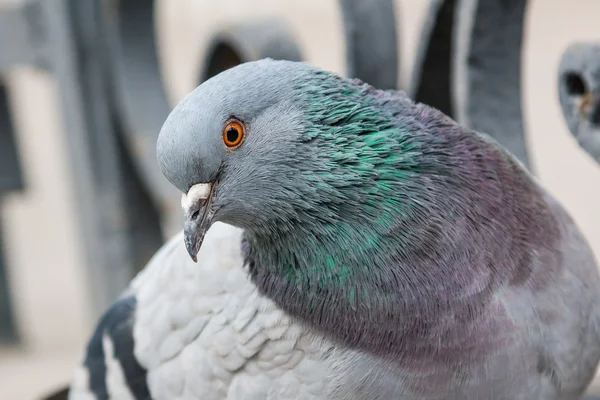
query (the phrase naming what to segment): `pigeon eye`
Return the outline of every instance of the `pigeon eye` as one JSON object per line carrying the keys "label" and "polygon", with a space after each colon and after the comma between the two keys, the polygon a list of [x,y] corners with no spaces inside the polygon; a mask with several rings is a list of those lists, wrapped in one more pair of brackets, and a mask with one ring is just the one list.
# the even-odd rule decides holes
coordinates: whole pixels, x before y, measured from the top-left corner
{"label": "pigeon eye", "polygon": [[223,140],[226,146],[231,148],[232,147],[238,146],[241,142],[243,138],[244,134],[244,128],[239,122],[235,121],[229,121],[225,126],[223,130]]}

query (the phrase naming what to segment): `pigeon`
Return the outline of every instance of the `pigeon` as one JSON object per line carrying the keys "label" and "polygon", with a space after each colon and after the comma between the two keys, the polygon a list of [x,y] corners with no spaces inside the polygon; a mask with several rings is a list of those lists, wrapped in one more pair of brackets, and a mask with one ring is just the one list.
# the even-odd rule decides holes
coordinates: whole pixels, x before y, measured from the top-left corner
{"label": "pigeon", "polygon": [[348,79],[306,63],[265,59],[236,66],[202,83],[175,107],[161,128],[156,148],[161,173],[182,193],[183,231],[166,243],[101,320],[71,387],[71,398],[166,399],[464,400],[578,400],[594,376],[600,357],[600,279],[595,258],[584,237],[566,211],[516,159],[491,138],[463,127],[436,109],[413,101],[400,91],[382,91],[355,79]]}
{"label": "pigeon", "polygon": [[563,115],[571,132],[581,147],[600,164],[600,44],[583,42],[570,45],[563,54],[559,67],[559,97]]}

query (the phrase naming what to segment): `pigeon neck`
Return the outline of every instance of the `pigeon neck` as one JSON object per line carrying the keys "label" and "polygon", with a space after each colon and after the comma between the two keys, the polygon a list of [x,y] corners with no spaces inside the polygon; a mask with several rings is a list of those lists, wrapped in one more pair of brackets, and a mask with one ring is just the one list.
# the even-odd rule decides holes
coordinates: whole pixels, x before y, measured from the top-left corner
{"label": "pigeon neck", "polygon": [[299,175],[284,193],[293,193],[279,209],[293,211],[271,215],[263,230],[246,229],[246,255],[251,278],[261,292],[276,302],[283,310],[348,346],[381,355],[426,360],[435,352],[438,360],[449,361],[458,357],[475,357],[496,350],[498,335],[510,335],[511,323],[496,295],[502,286],[527,284],[542,285],[550,279],[549,275],[534,269],[533,256],[553,258],[549,253],[558,237],[556,221],[550,219],[544,196],[514,159],[489,139],[461,127],[438,111],[398,96],[340,80],[326,79],[319,85],[310,85],[303,91],[311,120],[304,128],[305,153],[297,155]]}
{"label": "pigeon neck", "polygon": [[[387,185],[379,202],[371,201],[370,196],[380,196],[381,191],[360,192],[361,202],[346,204],[348,212],[332,223],[323,223],[308,214],[282,231],[274,230],[269,234],[246,231],[245,250],[251,278],[261,292],[272,299],[285,311],[348,346],[381,355],[424,360],[433,353],[450,358],[483,356],[502,342],[497,335],[510,335],[511,323],[496,293],[501,287],[520,285],[542,286],[552,280],[552,272],[536,270],[534,257],[554,259],[555,242],[559,238],[557,222],[550,217],[544,193],[529,181],[524,170],[501,149],[477,136],[466,135],[458,148],[465,153],[461,160],[453,158],[451,145],[443,154],[452,168],[423,168],[415,175],[410,195],[404,192],[407,182],[398,180]],[[361,203],[371,208],[360,210]],[[480,162],[484,151],[486,163]]]}
{"label": "pigeon neck", "polygon": [[[306,250],[315,245],[314,239],[296,237],[293,241],[253,236],[247,232],[245,239],[245,252],[251,278],[261,292],[273,300],[286,312],[347,346],[382,356],[406,357],[422,361],[434,352],[438,354],[442,351],[458,354],[473,343],[473,321],[482,316],[490,301],[492,292],[484,291],[466,299],[456,299],[458,293],[467,294],[475,285],[485,285],[472,270],[451,268],[445,271],[431,258],[424,254],[403,255],[396,241],[381,237],[377,247],[362,253],[340,248],[331,237],[328,251],[319,250],[309,255]],[[447,335],[446,349],[439,349],[439,335]],[[430,250],[436,255],[440,250],[434,245]],[[386,246],[397,249],[389,252],[383,251]],[[497,326],[493,329],[506,330],[506,326]],[[357,248],[362,245],[358,241],[354,244]]]}

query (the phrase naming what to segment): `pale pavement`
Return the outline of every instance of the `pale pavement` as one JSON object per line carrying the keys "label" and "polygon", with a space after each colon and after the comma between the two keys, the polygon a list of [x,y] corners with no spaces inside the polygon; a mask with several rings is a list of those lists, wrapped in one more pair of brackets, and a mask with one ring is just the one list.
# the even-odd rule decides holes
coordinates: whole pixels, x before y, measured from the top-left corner
{"label": "pale pavement", "polygon": [[[74,213],[74,192],[66,159],[66,146],[55,84],[49,74],[24,68],[2,77],[8,81],[28,188],[27,193],[11,196],[4,205],[5,224],[8,240],[9,275],[20,329],[25,339],[25,350],[0,350],[0,399],[32,399],[69,381],[74,365],[80,361],[81,353],[94,322],[88,315],[84,263]],[[556,73],[561,53],[570,42],[578,40],[600,40],[600,3],[596,0],[532,0],[529,9],[523,80],[523,91],[526,125],[534,166],[544,184],[562,201],[575,218],[600,256],[600,170],[569,135],[559,109],[556,85]],[[278,16],[289,23],[301,45],[306,60],[326,68],[343,73],[342,25],[336,0],[224,0],[217,3],[211,0],[161,0],[159,4],[159,38],[164,71],[170,97],[174,103],[194,87],[201,59],[209,33],[213,28],[226,23],[267,16]],[[418,38],[418,28],[427,6],[427,0],[396,0],[401,29],[399,33],[403,84],[407,81]],[[36,242],[37,253],[30,252],[32,242]],[[13,3],[19,0],[0,0],[0,4]]]}

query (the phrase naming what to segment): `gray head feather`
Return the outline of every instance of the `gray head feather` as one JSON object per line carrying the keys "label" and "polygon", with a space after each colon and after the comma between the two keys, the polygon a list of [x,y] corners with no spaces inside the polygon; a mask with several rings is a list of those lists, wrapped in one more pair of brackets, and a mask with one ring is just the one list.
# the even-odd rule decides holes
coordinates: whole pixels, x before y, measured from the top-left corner
{"label": "gray head feather", "polygon": [[[290,178],[282,175],[282,169],[290,169],[297,154],[295,147],[302,130],[302,116],[293,103],[292,82],[299,72],[312,70],[308,65],[267,59],[259,62],[247,63],[226,71],[210,79],[188,95],[170,114],[161,131],[157,145],[158,162],[164,175],[180,190],[185,193],[195,184],[215,181],[218,177],[220,183],[214,206],[218,210],[215,219],[246,228],[259,221],[248,220],[248,210],[261,210],[269,206],[269,199],[277,198],[282,186],[280,180]],[[246,130],[242,145],[235,151],[231,151],[223,145],[222,130],[225,122],[232,117],[243,122]],[[249,213],[255,216],[263,213]],[[275,168],[278,163],[281,168]]]}

